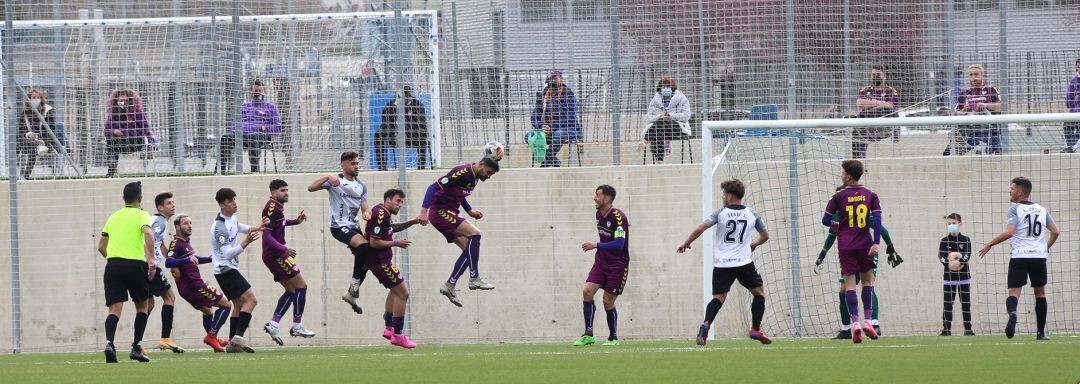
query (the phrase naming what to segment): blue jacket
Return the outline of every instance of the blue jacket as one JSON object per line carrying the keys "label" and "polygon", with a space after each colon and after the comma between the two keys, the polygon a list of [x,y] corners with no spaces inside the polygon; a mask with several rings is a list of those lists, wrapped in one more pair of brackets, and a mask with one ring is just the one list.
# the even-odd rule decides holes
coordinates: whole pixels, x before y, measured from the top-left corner
{"label": "blue jacket", "polygon": [[553,131],[565,129],[580,129],[577,117],[577,101],[575,95],[569,88],[564,85],[561,92],[557,92],[555,88],[547,88],[537,93],[536,102],[531,117],[531,123],[534,129],[541,129],[543,125],[548,124]]}

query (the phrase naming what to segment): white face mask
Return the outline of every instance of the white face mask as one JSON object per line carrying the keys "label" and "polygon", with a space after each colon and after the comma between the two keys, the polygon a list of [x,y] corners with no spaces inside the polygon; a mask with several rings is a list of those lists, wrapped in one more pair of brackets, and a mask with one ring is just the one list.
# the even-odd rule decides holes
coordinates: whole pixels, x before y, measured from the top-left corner
{"label": "white face mask", "polygon": [[957,224],[948,224],[947,227],[947,231],[951,234],[958,234],[959,232],[959,225]]}
{"label": "white face mask", "polygon": [[30,107],[36,109],[41,105],[41,100],[39,99],[30,99],[29,102]]}

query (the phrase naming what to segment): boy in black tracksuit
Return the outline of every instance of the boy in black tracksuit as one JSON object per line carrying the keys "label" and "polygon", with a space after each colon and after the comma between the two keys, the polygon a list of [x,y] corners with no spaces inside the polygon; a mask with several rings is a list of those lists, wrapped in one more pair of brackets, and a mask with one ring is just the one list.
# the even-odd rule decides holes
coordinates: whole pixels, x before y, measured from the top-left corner
{"label": "boy in black tracksuit", "polygon": [[[941,239],[939,246],[939,261],[944,265],[943,288],[943,328],[939,336],[951,336],[953,301],[958,293],[960,298],[965,331],[964,336],[974,336],[971,323],[970,274],[969,267],[967,263],[971,255],[972,248],[970,238],[960,233],[959,228],[961,224],[961,216],[956,213],[952,213],[945,217],[947,221],[949,234]],[[960,270],[954,271],[949,268],[949,254],[954,252],[959,253]]]}

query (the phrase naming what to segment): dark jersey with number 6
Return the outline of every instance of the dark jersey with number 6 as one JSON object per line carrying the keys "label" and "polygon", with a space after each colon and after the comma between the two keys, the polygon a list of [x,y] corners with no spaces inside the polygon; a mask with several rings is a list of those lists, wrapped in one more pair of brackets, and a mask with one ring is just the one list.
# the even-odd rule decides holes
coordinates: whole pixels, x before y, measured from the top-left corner
{"label": "dark jersey with number 6", "polygon": [[839,214],[838,249],[841,253],[856,251],[868,251],[874,243],[871,231],[872,213],[881,211],[880,203],[878,197],[875,193],[861,185],[850,185],[835,193],[829,201],[825,210],[828,215]]}

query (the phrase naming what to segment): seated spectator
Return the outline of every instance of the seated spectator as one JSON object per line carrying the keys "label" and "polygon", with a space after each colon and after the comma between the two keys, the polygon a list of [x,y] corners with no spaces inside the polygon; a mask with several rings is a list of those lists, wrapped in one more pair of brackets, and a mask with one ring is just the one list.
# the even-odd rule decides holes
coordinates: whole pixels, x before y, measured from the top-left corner
{"label": "seated spectator", "polygon": [[150,145],[156,144],[157,140],[151,133],[141,99],[136,91],[128,89],[114,90],[107,103],[106,119],[104,129],[106,140],[107,164],[108,169],[106,177],[114,177],[117,171],[119,155],[133,153],[147,150]]}
{"label": "seated spectator", "polygon": [[[429,141],[427,122],[426,109],[420,100],[414,97],[411,84],[406,83],[402,90],[402,97],[405,107],[404,111],[405,117],[405,148],[416,148],[418,155],[418,169],[425,169],[428,161]],[[382,109],[380,129],[376,132],[375,149],[376,161],[379,170],[386,170],[387,162],[388,148],[396,146],[397,130],[397,119],[398,111],[397,106],[398,98],[394,98]]]}
{"label": "seated spectator", "polygon": [[[1066,97],[1066,106],[1070,113],[1080,113],[1080,57],[1075,62],[1075,75],[1070,79],[1067,90]],[[1070,122],[1064,124],[1065,147],[1062,152],[1067,153],[1074,153],[1080,149],[1080,122]]]}
{"label": "seated spectator", "polygon": [[531,117],[531,122],[534,129],[543,132],[548,142],[547,153],[541,167],[559,167],[561,163],[557,156],[564,143],[579,142],[583,139],[582,129],[577,120],[577,100],[572,90],[563,83],[562,74],[560,70],[553,70],[547,76],[544,89],[537,92],[535,105]]}
{"label": "seated spectator", "polygon": [[[281,118],[277,106],[270,102],[266,101],[265,87],[259,80],[255,80],[250,87],[250,101],[244,103],[241,110],[242,148],[248,152],[250,172],[260,172],[259,163],[263,149],[270,147],[272,139],[281,134],[282,130]],[[230,126],[230,128],[222,138],[220,146],[219,169],[222,173],[227,173],[231,166],[232,154],[236,144],[235,126]]]}
{"label": "seated spectator", "polygon": [[[996,114],[1001,112],[1001,107],[999,94],[996,88],[986,85],[984,68],[979,64],[972,64],[967,68],[967,73],[971,86],[959,95],[956,111],[969,114]],[[956,155],[963,155],[981,143],[987,143],[987,154],[1001,154],[1002,150],[1000,140],[1001,133],[1000,128],[995,125],[960,125],[953,145]],[[942,155],[949,156],[952,148],[947,147]]]}
{"label": "seated spectator", "polygon": [[647,114],[648,124],[643,133],[644,140],[648,143],[649,149],[652,155],[654,164],[663,164],[665,155],[669,150],[669,141],[677,139],[691,134],[689,122],[691,115],[691,109],[689,101],[683,93],[677,89],[677,85],[674,80],[668,77],[663,77],[658,81],[655,94],[648,106]]}
{"label": "seated spectator", "polygon": [[52,107],[46,103],[44,92],[37,89],[31,89],[27,91],[28,98],[20,111],[20,117],[18,123],[18,135],[16,151],[21,170],[21,176],[25,179],[29,179],[37,161],[37,157],[55,150],[55,144],[49,137],[46,127],[55,130],[55,118]]}
{"label": "seated spectator", "polygon": [[[897,117],[897,107],[899,103],[899,93],[887,83],[887,75],[882,66],[873,66],[871,72],[871,85],[861,88],[858,92],[857,106],[859,110],[857,118]],[[866,157],[867,148],[869,143],[879,141],[891,135],[894,141],[898,141],[898,130],[894,128],[872,127],[855,127],[852,132],[852,158],[858,159]]]}

